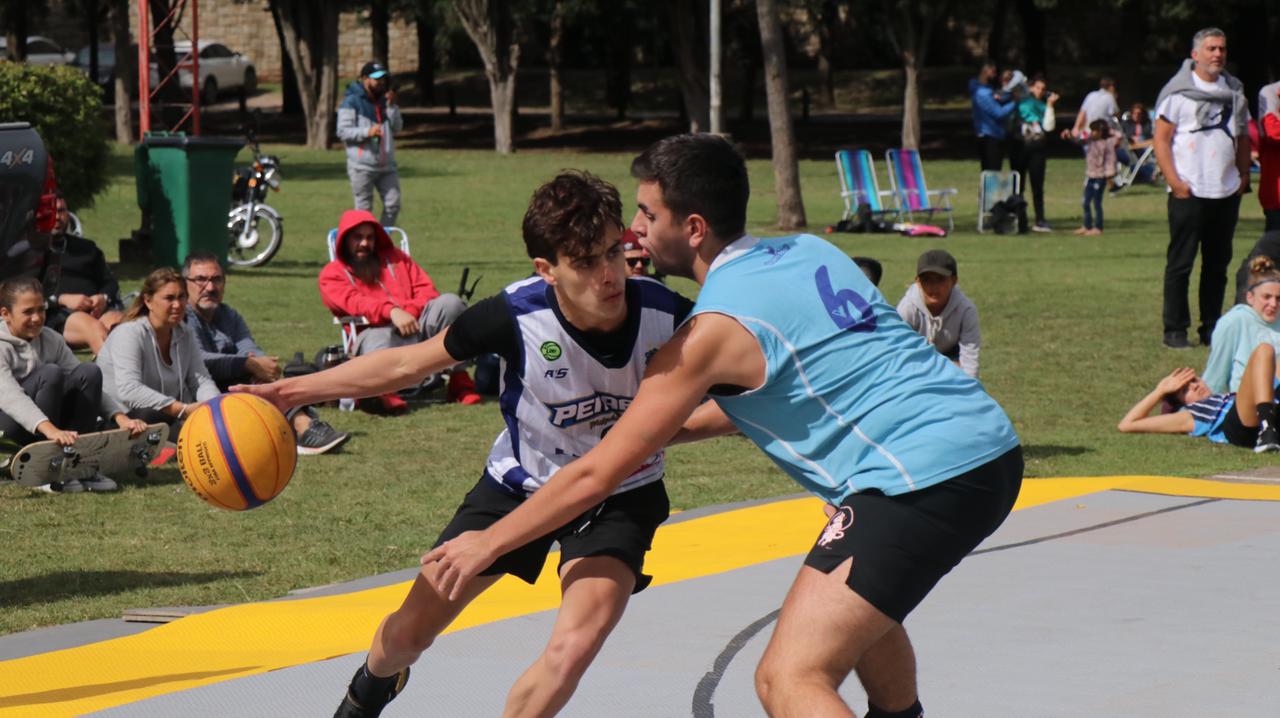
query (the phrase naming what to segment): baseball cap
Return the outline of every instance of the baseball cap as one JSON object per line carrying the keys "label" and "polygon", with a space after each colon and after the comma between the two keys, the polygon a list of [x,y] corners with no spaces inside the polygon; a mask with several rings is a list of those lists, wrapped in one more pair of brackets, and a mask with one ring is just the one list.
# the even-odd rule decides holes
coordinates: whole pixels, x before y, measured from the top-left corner
{"label": "baseball cap", "polygon": [[958,274],[956,259],[948,252],[940,249],[934,249],[924,253],[919,257],[917,265],[917,276],[926,272],[930,272],[949,277]]}
{"label": "baseball cap", "polygon": [[361,71],[361,77],[368,77],[372,79],[379,79],[387,75],[387,71],[385,67],[379,63],[375,62],[368,62],[363,67]]}

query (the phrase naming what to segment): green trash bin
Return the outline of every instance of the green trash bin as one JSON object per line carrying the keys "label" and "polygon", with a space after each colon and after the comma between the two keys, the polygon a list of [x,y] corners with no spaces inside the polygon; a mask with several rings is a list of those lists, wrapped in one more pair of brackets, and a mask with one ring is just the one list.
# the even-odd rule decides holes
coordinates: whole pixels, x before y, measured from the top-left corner
{"label": "green trash bin", "polygon": [[227,227],[235,157],[245,142],[237,138],[215,137],[190,137],[183,134],[149,133],[134,151],[137,199],[145,220],[149,220],[151,258],[157,266],[179,266],[192,251],[208,250],[225,262],[229,240]]}

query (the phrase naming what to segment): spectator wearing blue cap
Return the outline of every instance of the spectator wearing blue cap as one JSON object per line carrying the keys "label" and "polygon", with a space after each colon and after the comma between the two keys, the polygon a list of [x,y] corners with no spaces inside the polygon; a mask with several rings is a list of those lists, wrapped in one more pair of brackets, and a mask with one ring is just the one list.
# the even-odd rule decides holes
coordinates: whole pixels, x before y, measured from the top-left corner
{"label": "spectator wearing blue cap", "polygon": [[403,122],[394,90],[390,89],[387,69],[379,63],[369,62],[364,65],[359,78],[349,85],[337,113],[337,136],[346,146],[347,170],[351,185],[355,208],[372,212],[374,188],[379,193],[383,206],[380,222],[384,226],[393,226],[400,210],[400,189],[394,153],[393,134],[402,130]]}

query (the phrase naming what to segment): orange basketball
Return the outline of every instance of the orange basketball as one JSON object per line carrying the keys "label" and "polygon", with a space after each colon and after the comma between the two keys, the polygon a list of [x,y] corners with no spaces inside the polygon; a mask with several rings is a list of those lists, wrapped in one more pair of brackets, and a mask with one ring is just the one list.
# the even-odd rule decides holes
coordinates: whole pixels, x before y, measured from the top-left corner
{"label": "orange basketball", "polygon": [[181,430],[177,444],[177,460],[183,478],[196,494],[215,507],[231,510],[243,510],[255,508],[277,496],[289,482],[295,470],[297,455],[294,431],[285,416],[269,402],[252,394],[228,393],[209,400],[189,416]]}

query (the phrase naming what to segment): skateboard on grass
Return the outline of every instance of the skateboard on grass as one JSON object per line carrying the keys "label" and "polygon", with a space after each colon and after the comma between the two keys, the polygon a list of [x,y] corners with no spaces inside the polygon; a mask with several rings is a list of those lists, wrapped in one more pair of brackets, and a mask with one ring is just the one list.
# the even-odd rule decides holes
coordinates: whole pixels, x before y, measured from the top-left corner
{"label": "skateboard on grass", "polygon": [[168,425],[161,423],[149,424],[145,431],[135,438],[131,438],[127,429],[121,429],[81,434],[72,446],[64,447],[51,440],[40,441],[24,446],[13,455],[9,463],[9,473],[18,484],[34,487],[53,482],[65,482],[75,479],[84,479],[99,473],[109,476],[118,476],[129,471],[140,478],[146,475],[147,468],[162,451],[169,432]]}

